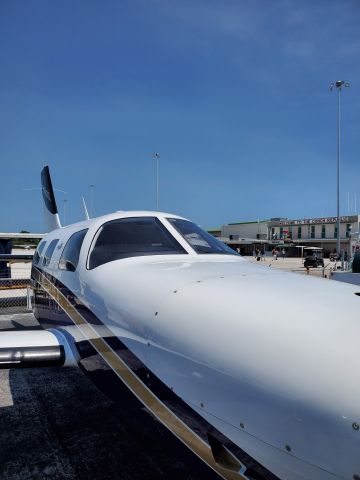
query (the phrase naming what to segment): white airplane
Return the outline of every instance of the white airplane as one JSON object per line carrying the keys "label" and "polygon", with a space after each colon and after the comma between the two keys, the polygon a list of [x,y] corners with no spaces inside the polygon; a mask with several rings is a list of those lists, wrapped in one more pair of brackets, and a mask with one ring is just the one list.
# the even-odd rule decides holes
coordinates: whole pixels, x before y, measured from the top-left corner
{"label": "white airplane", "polygon": [[207,466],[210,478],[236,479],[327,480],[360,480],[360,323],[359,319],[360,293],[358,287],[279,271],[251,264],[188,220],[173,214],[139,211],[117,212],[61,228],[47,167],[42,174],[44,197],[52,230],[43,238],[34,256],[32,271],[34,314],[47,331],[1,333],[0,356],[3,366],[82,363],[83,370],[111,369],[112,381],[124,383],[138,400]]}

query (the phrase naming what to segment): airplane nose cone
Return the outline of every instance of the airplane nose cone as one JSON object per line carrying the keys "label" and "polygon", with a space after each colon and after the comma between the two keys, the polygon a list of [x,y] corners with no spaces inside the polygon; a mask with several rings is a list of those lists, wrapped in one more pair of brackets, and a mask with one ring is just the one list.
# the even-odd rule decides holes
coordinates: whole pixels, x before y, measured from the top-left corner
{"label": "airplane nose cone", "polygon": [[[358,345],[360,334],[359,306],[360,298],[356,295],[357,287],[320,279],[311,279],[291,274],[273,272],[268,274],[221,275],[207,279],[200,279],[179,289],[175,289],[159,304],[151,333],[154,344],[168,349],[202,367],[207,373],[208,414],[221,418],[223,422],[238,428],[240,422],[245,422],[249,429],[248,433],[278,449],[284,450],[284,445],[291,445],[291,454],[306,462],[346,478],[351,478],[360,472],[360,380],[359,376],[360,352]],[[197,396],[195,383],[191,393],[184,387],[184,395]]]}

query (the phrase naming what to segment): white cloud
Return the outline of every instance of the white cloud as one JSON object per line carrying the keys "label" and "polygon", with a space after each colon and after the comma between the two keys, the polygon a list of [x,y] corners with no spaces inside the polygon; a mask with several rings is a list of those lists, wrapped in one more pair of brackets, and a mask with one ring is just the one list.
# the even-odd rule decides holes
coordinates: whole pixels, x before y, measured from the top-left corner
{"label": "white cloud", "polygon": [[293,40],[289,41],[284,44],[284,52],[290,56],[307,58],[313,56],[316,50],[316,45],[310,40],[301,39],[297,41]]}
{"label": "white cloud", "polygon": [[236,2],[193,1],[175,0],[155,0],[155,2],[168,16],[176,19],[185,25],[200,30],[207,30],[213,32],[242,38],[254,36],[259,30],[265,19],[265,12],[260,8],[258,9],[254,8],[258,2],[250,2],[247,4],[243,2]]}
{"label": "white cloud", "polygon": [[290,57],[311,60],[317,56],[321,59],[345,56],[358,55],[360,47],[360,42],[352,43],[354,36],[358,36],[358,22],[356,16],[360,21],[360,5],[352,2],[343,4],[333,0],[315,3],[311,1],[296,2],[288,0],[279,0],[271,2],[264,0],[221,1],[211,0],[154,0],[154,4],[170,19],[174,19],[185,27],[202,33],[217,34],[236,39],[251,41],[254,45],[267,50],[273,48]]}

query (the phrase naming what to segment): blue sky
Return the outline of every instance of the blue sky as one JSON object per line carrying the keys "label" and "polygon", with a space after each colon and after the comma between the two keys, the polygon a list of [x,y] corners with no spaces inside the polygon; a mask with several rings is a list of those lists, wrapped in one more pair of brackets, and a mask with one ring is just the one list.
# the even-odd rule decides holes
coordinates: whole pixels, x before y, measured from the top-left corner
{"label": "blue sky", "polygon": [[360,206],[360,61],[360,5],[359,1],[219,0],[62,0],[0,0],[0,156],[1,174],[0,231],[44,230],[40,191],[25,189],[38,187],[41,167],[49,164],[55,187],[68,193],[57,192],[59,211],[62,217],[66,199],[66,224],[82,219],[81,194],[90,202],[90,185],[94,184],[93,211],[97,215],[121,209],[156,209],[154,152],[160,152],[160,209],[186,216],[204,227],[214,227],[228,222],[280,216],[296,218],[336,214],[336,132],[337,94],[329,91],[329,83],[340,78],[349,81],[352,86],[342,93],[342,144],[341,213],[346,214]]}

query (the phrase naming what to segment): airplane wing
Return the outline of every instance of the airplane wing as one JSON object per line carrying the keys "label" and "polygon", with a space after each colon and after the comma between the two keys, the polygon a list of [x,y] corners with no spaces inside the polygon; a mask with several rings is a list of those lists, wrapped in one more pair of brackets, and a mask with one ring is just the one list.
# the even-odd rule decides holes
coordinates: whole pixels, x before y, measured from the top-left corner
{"label": "airplane wing", "polygon": [[0,232],[0,239],[15,239],[19,238],[24,239],[39,239],[43,238],[45,234],[43,233],[23,233],[5,232]]}
{"label": "airplane wing", "polygon": [[31,254],[0,254],[0,262],[9,262],[16,261],[31,262],[33,258],[33,255]]}

